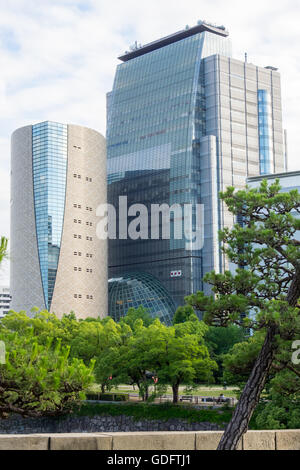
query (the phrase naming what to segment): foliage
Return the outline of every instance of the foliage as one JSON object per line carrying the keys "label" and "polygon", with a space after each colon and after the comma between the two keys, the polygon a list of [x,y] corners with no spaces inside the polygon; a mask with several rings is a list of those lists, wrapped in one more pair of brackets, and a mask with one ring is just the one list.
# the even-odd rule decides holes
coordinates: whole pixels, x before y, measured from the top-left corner
{"label": "foliage", "polygon": [[184,419],[191,423],[204,422],[216,423],[222,426],[230,420],[232,413],[230,410],[200,410],[184,405],[175,405],[170,403],[158,404],[135,403],[129,404],[92,404],[88,403],[83,405],[76,412],[78,415],[85,416],[107,415],[112,416],[117,416],[121,415],[132,416],[135,420],[146,419],[168,420],[173,418]]}
{"label": "foliage", "polygon": [[[273,365],[270,371],[264,394],[251,421],[251,428],[264,429],[271,429],[300,428],[300,378],[295,365],[291,365],[289,361],[292,349],[290,341],[286,342],[281,340],[281,347],[275,356]],[[228,354],[224,356],[224,378],[231,383],[238,385],[241,390],[244,386],[261,348],[265,336],[263,332],[258,332],[245,343],[236,344]],[[284,357],[287,362],[283,365]]]}
{"label": "foliage", "polygon": [[8,243],[8,239],[6,237],[2,236],[1,235],[0,242],[0,265],[4,259],[7,258],[8,254],[7,251]]}
{"label": "foliage", "polygon": [[232,381],[222,377],[223,375],[223,358],[226,353],[236,344],[241,343],[247,340],[248,334],[246,330],[238,326],[234,325],[229,325],[227,328],[210,326],[204,337],[205,342],[209,350],[211,357],[216,361],[218,366],[218,370],[214,372],[214,376],[216,380],[216,382],[220,383],[224,381],[224,383],[236,383],[235,380]]}
{"label": "foliage", "polygon": [[238,219],[232,229],[226,228],[219,233],[223,251],[229,261],[236,266],[235,272],[227,271],[223,273],[209,272],[203,280],[212,286],[212,295],[207,296],[202,292],[198,292],[186,298],[186,302],[197,311],[204,312],[204,321],[209,325],[225,327],[234,324],[257,331],[265,332],[264,340],[231,421],[222,438],[218,450],[234,449],[246,429],[272,367],[281,370],[288,368],[300,378],[300,367],[291,365],[291,355],[288,351],[290,343],[300,332],[299,300],[300,296],[300,242],[295,234],[300,230],[300,219],[294,216],[300,213],[300,195],[296,189],[287,193],[280,191],[279,179],[270,185],[264,179],[259,188],[239,190],[229,187],[220,196],[232,214]]}
{"label": "foliage", "polygon": [[223,361],[223,379],[228,383],[239,386],[240,390],[243,388],[254,365],[266,335],[262,332],[257,332],[246,341],[233,345],[230,351],[222,357]]}
{"label": "foliage", "polygon": [[152,377],[158,377],[158,385],[151,399],[164,392],[160,386],[169,383],[173,386],[174,402],[178,400],[178,390],[181,383],[191,384],[201,380],[207,381],[213,380],[212,371],[217,367],[215,362],[210,359],[208,351],[204,343],[203,337],[207,328],[203,322],[196,321],[183,323],[170,327],[165,326],[157,318],[146,327],[142,319],[138,318],[129,326],[125,316],[125,320],[120,322],[118,331],[119,337],[115,344],[105,350],[96,361],[95,374],[98,382],[104,378],[111,376],[111,386],[120,383],[126,383],[137,384],[140,394],[145,401],[149,399],[149,387],[154,384]]}
{"label": "foliage", "polygon": [[36,308],[33,308],[30,316],[24,311],[16,312],[12,311],[3,318],[1,320],[1,325],[11,331],[17,332],[22,335],[32,333],[32,335],[36,337],[38,344],[43,345],[47,345],[49,337],[55,339],[60,339],[62,346],[70,345],[72,338],[76,336],[79,324],[73,316],[65,316],[60,320],[54,315],[45,310],[40,311]]}
{"label": "foliage", "polygon": [[[211,285],[214,296],[205,296],[203,292],[198,292],[186,298],[187,304],[193,306],[196,310],[205,311],[205,321],[209,324],[220,326],[226,326],[232,323],[257,330],[267,327],[271,322],[278,323],[281,310],[287,310],[289,289],[300,269],[300,242],[296,241],[295,234],[300,228],[300,220],[292,215],[293,211],[300,213],[300,196],[296,189],[286,193],[280,193],[279,180],[269,186],[265,179],[258,188],[235,191],[233,187],[227,188],[226,192],[221,194],[231,212],[243,220],[242,224],[236,223],[231,230],[227,228],[220,232],[220,237],[223,244],[223,249],[229,260],[237,266],[235,273],[228,271],[218,274],[213,271],[205,276],[204,280]],[[300,285],[295,284],[296,292],[300,291]]]}
{"label": "foliage", "polygon": [[54,345],[51,337],[45,345],[38,344],[37,339],[31,330],[22,335],[2,327],[0,333],[0,340],[5,341],[6,351],[6,363],[0,366],[0,416],[5,417],[10,413],[18,413],[24,416],[58,415],[71,411],[74,405],[84,398],[84,390],[93,380],[92,365],[88,369],[79,358],[68,362],[69,347],[62,347],[59,339]]}
{"label": "foliage", "polygon": [[268,396],[268,400],[261,401],[254,414],[250,423],[251,429],[300,429],[300,399],[299,395],[296,397],[286,397],[276,392],[273,388]]}
{"label": "foliage", "polygon": [[154,319],[150,314],[147,309],[140,305],[139,307],[135,308],[132,307],[128,309],[126,316],[121,319],[121,323],[125,323],[125,324],[129,325],[132,330],[134,329],[134,325],[137,319],[138,320],[142,320],[144,326],[147,327],[152,323],[153,323]]}
{"label": "foliage", "polygon": [[180,323],[183,323],[187,321],[197,321],[198,319],[197,315],[196,315],[192,306],[190,305],[185,305],[183,306],[179,306],[176,311],[173,318],[173,325]]}

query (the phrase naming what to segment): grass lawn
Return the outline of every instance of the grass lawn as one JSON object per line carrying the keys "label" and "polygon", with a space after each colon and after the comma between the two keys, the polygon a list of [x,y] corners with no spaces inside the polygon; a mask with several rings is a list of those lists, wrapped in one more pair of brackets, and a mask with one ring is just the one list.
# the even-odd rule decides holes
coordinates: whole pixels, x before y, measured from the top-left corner
{"label": "grass lawn", "polygon": [[[181,386],[179,393],[181,395],[196,395],[206,397],[217,397],[222,393],[225,397],[232,398],[236,398],[236,394],[237,388],[228,386],[226,390],[220,385],[202,386],[196,389],[191,392],[185,393],[185,386]],[[136,386],[134,391],[132,386],[128,385],[121,385],[117,388],[113,388],[109,393],[134,393],[138,394],[138,390]],[[102,391],[99,384],[94,384],[89,387],[88,391],[92,393],[97,393]],[[172,395],[172,388],[168,386],[167,394]]]}

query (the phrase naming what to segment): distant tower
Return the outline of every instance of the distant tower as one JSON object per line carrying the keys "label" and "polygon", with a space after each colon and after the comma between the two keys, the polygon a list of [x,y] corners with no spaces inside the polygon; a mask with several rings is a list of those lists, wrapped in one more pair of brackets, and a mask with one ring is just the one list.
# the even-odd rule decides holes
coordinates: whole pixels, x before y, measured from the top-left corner
{"label": "distant tower", "polygon": [[78,318],[105,316],[107,312],[107,242],[96,238],[96,209],[99,204],[106,202],[106,157],[105,138],[97,132],[89,128],[46,121],[32,126],[26,126],[15,131],[12,136],[11,187],[11,279],[12,309],[29,311],[33,307],[47,309],[60,317],[73,311]]}

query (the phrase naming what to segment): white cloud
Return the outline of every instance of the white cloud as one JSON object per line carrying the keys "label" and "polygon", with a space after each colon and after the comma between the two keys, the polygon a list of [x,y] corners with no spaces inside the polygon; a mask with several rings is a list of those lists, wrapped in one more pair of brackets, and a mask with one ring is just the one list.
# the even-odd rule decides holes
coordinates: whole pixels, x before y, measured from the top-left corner
{"label": "white cloud", "polygon": [[299,54],[300,32],[299,28],[300,5],[298,0],[254,0],[247,2],[236,0],[186,0],[177,4],[172,0],[79,0],[0,0],[0,222],[0,234],[9,234],[9,158],[10,135],[17,127],[47,119],[86,125],[105,133],[105,95],[112,87],[115,69],[118,62],[117,57],[135,41],[146,43],[181,29],[187,24],[194,25],[199,18],[226,26],[231,35],[235,57],[241,60],[248,51],[249,61],[261,66],[272,65],[279,67],[282,78],[284,124],[288,131],[290,169],[299,169],[298,152],[300,145],[300,135],[298,128],[300,102],[299,79],[300,73]]}

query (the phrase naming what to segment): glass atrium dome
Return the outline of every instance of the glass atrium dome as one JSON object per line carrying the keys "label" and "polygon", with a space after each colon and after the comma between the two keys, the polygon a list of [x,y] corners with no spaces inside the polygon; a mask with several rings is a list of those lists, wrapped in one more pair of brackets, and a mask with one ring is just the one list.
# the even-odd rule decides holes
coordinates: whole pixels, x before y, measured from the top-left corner
{"label": "glass atrium dome", "polygon": [[175,305],[168,291],[161,285],[160,281],[148,273],[140,272],[126,272],[122,276],[110,279],[108,283],[109,289],[109,314],[115,321],[119,321],[121,317],[125,316],[130,307],[136,308],[141,305],[147,309],[152,317],[158,317],[160,321],[168,325],[172,324],[172,318],[176,309]]}

